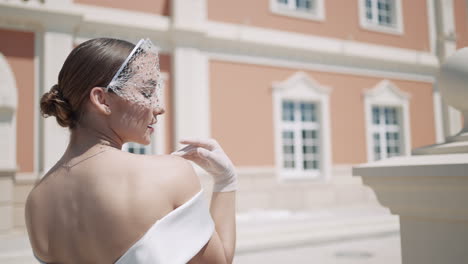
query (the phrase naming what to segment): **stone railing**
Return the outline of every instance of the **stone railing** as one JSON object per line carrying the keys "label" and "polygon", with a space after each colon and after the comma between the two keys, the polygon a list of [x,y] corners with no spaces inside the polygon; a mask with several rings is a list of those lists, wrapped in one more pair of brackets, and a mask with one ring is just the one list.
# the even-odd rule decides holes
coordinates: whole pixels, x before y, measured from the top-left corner
{"label": "stone railing", "polygon": [[402,256],[402,264],[468,263],[468,115],[468,47],[458,51],[453,55],[441,66],[438,78],[438,83],[441,94],[446,103],[461,111],[464,115],[464,127],[457,135],[446,138],[446,143],[429,146],[413,150],[413,156],[397,157],[372,163],[364,164],[353,168],[353,175],[358,175],[362,177],[364,183],[374,190],[381,204],[389,208],[394,214],[398,214],[400,218],[400,225]]}

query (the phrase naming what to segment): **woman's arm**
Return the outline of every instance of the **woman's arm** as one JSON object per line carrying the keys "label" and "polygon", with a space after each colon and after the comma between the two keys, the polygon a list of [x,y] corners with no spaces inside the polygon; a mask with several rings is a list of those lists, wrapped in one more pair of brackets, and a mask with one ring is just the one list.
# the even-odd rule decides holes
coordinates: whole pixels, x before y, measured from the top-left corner
{"label": "woman's arm", "polygon": [[235,210],[235,204],[236,194],[235,190],[230,192],[214,192],[212,195],[210,210],[213,219],[215,223],[215,228],[223,245],[226,261],[228,263],[232,263],[234,257],[236,241],[236,233]]}
{"label": "woman's arm", "polygon": [[233,164],[224,152],[219,144],[213,139],[188,139],[180,141],[181,143],[190,145],[172,154],[180,156],[193,161],[203,168],[213,176],[214,182],[213,192],[211,201],[210,212],[215,223],[215,232],[212,238],[201,252],[201,255],[209,255],[217,250],[219,241],[222,247],[225,263],[232,263],[234,257],[236,240],[236,227],[235,214],[236,208],[235,204],[237,184],[237,175],[235,172]]}

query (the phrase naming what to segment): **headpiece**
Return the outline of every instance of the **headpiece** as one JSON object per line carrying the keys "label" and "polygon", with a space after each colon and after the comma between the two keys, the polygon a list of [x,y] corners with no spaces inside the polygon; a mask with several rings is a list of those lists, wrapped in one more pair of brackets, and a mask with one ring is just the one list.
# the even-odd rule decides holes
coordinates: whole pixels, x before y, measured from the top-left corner
{"label": "headpiece", "polygon": [[106,90],[111,90],[119,96],[128,101],[133,102],[145,107],[156,108],[161,107],[160,97],[162,82],[159,65],[158,50],[149,39],[141,39],[134,48],[116,73],[106,89]]}

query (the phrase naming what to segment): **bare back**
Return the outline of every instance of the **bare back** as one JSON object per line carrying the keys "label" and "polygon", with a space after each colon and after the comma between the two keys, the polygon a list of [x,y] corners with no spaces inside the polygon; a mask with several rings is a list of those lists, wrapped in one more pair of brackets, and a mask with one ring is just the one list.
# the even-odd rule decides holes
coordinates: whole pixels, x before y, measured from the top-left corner
{"label": "bare back", "polygon": [[182,178],[183,170],[192,169],[190,164],[181,158],[170,156],[142,156],[115,150],[108,150],[73,166],[74,161],[69,162],[73,167],[69,170],[62,166],[54,166],[33,190],[28,198],[26,209],[26,221],[32,246],[38,257],[49,263],[61,262],[74,263],[113,263],[157,221],[189,199],[201,188],[197,177]]}

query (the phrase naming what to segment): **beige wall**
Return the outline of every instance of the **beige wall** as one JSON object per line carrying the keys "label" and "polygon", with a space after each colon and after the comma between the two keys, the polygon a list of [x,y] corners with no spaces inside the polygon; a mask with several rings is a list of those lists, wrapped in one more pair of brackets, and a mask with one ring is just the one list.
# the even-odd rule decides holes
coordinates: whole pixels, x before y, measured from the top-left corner
{"label": "beige wall", "polygon": [[454,0],[455,24],[456,33],[457,49],[463,48],[468,46],[468,27],[467,6],[467,2],[464,0]]}
{"label": "beige wall", "polygon": [[126,0],[72,0],[76,3],[92,5],[105,7],[109,7],[129,10],[134,11],[145,12],[157,14],[165,16],[169,16],[170,12],[170,0],[157,0],[159,1],[151,0],[134,0],[130,1]]}
{"label": "beige wall", "polygon": [[[272,91],[272,82],[285,80],[295,73],[294,69],[235,63],[212,60],[210,64],[210,91],[212,136],[218,140],[237,166],[274,166],[274,133]],[[382,79],[370,77],[332,73],[304,71],[321,84],[333,88],[330,96],[331,140],[334,164],[353,164],[367,162],[366,148],[364,102],[363,92],[376,86]],[[432,85],[428,83],[396,80],[390,80],[403,91],[411,95],[410,105],[411,139],[413,148],[435,143],[435,134],[432,92]]]}
{"label": "beige wall", "polygon": [[402,4],[404,25],[404,35],[397,35],[381,33],[362,29],[359,25],[359,18],[357,0],[324,0],[326,16],[325,21],[320,22],[278,15],[271,12],[269,5],[270,0],[239,0],[235,1],[227,0],[208,0],[208,18],[211,20],[269,28],[277,30],[289,31],[326,37],[385,45],[418,50],[429,51],[430,47],[428,33],[426,0],[401,0]]}
{"label": "beige wall", "polygon": [[19,167],[19,172],[32,172],[34,169],[34,97],[35,90],[34,75],[34,32],[23,32],[0,29],[0,50],[6,58],[15,76],[17,88],[18,96],[17,123],[17,136],[16,140],[17,150],[17,163]]}

